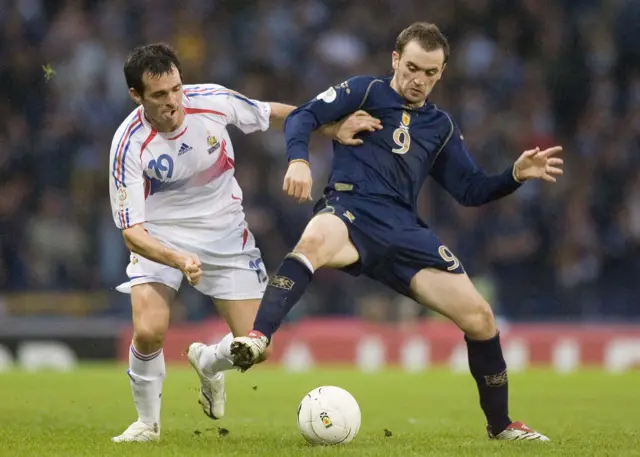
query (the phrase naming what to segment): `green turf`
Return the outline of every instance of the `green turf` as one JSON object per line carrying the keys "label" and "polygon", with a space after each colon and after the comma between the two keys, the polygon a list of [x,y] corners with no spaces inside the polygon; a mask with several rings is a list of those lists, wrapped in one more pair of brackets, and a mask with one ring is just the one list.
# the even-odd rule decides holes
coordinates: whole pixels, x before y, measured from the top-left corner
{"label": "green turf", "polygon": [[[613,376],[593,371],[563,376],[540,370],[511,376],[512,415],[553,438],[552,443],[494,442],[485,439],[483,418],[478,407],[475,385],[469,376],[436,371],[415,375],[392,371],[368,375],[349,370],[325,370],[302,374],[292,374],[260,367],[243,374],[233,372],[227,377],[228,400],[226,417],[220,421],[211,421],[203,415],[197,403],[196,376],[185,367],[170,367],[163,395],[162,442],[150,444],[111,444],[108,438],[123,431],[135,417],[125,367],[89,366],[69,374],[12,372],[0,374],[0,456],[215,456],[301,456],[306,455],[411,456],[442,455],[485,456],[587,456],[640,456],[640,372]],[[295,413],[300,400],[313,387],[332,384],[341,386],[352,392],[362,408],[362,428],[354,442],[342,447],[309,447],[298,434]],[[230,432],[221,437],[218,427],[223,427]],[[385,438],[385,429],[393,435]]]}

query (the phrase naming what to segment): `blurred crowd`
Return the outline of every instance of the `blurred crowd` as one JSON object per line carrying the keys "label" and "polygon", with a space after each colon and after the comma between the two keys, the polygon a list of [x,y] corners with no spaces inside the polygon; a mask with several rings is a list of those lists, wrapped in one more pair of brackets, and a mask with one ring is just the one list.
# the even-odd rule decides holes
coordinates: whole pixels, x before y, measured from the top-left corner
{"label": "blurred crowd", "polygon": [[[513,196],[480,208],[462,208],[430,181],[420,198],[420,213],[461,260],[477,285],[505,318],[536,320],[560,319],[589,320],[640,318],[640,0],[317,0],[0,0],[0,291],[108,290],[124,280],[128,254],[111,217],[107,186],[109,145],[115,129],[132,109],[121,68],[129,49],[144,42],[167,41],[178,49],[187,83],[217,82],[260,100],[300,104],[332,85],[359,74],[388,75],[395,36],[415,19],[437,23],[451,41],[452,58],[431,99],[460,122],[467,144],[486,171],[500,173],[525,149],[562,144],[567,170],[557,184],[527,183]],[[276,131],[245,136],[233,131],[239,181],[244,190],[247,219],[271,272],[294,244],[310,214],[310,206],[287,201],[279,192],[286,164],[282,133]],[[331,271],[320,271],[297,314],[357,314],[380,320],[410,319],[423,312],[411,302],[367,281]],[[212,313],[209,302],[184,286],[175,319],[195,319]],[[319,138],[313,141],[312,161],[318,197],[330,166],[331,143]],[[115,293],[111,312],[128,316],[127,297]]]}

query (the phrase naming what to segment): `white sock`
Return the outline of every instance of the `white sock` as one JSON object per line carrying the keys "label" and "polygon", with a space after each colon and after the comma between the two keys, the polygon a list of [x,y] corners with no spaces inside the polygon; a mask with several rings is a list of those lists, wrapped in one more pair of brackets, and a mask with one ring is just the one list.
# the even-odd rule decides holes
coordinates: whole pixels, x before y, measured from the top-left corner
{"label": "white sock", "polygon": [[231,357],[230,347],[234,338],[232,333],[229,333],[221,339],[219,343],[205,347],[201,353],[199,361],[200,366],[207,377],[212,377],[221,372],[233,368],[233,363]]}
{"label": "white sock", "polygon": [[306,266],[311,273],[313,275],[315,271],[313,266],[309,259],[304,255],[305,254],[294,252],[292,252],[287,255],[287,257],[291,257],[295,258]]}
{"label": "white sock", "polygon": [[160,417],[162,386],[165,375],[165,362],[162,349],[151,354],[147,355],[141,354],[131,343],[129,358],[129,368],[128,373],[132,390],[134,402],[138,413],[138,420],[153,426],[159,429],[160,425]]}

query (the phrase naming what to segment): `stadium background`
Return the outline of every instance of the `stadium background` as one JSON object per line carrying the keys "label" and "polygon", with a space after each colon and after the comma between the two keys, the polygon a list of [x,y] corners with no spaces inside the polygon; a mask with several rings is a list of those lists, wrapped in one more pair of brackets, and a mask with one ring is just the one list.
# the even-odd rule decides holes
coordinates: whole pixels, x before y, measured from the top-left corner
{"label": "stadium background", "polygon": [[[0,0],[0,360],[28,360],[29,348],[44,365],[57,357],[40,357],[52,348],[71,348],[70,358],[112,358],[127,352],[130,312],[128,298],[112,289],[123,280],[128,254],[111,217],[107,190],[109,145],[116,127],[133,108],[122,74],[123,59],[135,44],[164,40],[176,46],[184,67],[185,83],[217,82],[257,99],[298,104],[355,74],[387,74],[396,33],[417,18],[437,23],[451,40],[452,58],[432,100],[453,114],[462,127],[467,143],[486,170],[498,173],[528,147],[563,144],[567,172],[557,185],[528,183],[513,196],[481,208],[462,208],[432,182],[426,186],[420,200],[420,212],[452,249],[502,319],[523,339],[526,353],[535,339],[532,358],[549,361],[556,348],[568,361],[583,351],[591,361],[602,362],[605,353],[629,354],[628,346],[605,347],[622,327],[640,317],[640,49],[640,2],[633,0],[428,0],[270,0],[266,1],[152,0]],[[305,337],[309,344],[296,353],[301,361],[309,347],[325,347],[326,325],[342,325],[355,353],[378,354],[381,344],[399,360],[407,328],[432,339],[434,355],[446,339],[454,354],[459,335],[414,304],[367,280],[322,270],[290,321],[305,321],[282,338]],[[233,131],[237,162],[236,176],[244,190],[246,217],[271,272],[295,242],[310,214],[310,206],[289,202],[279,191],[285,168],[283,137],[279,131],[243,136]],[[208,338],[221,333],[211,302],[185,286],[171,314],[176,331],[169,336],[176,360],[183,341],[198,335]],[[331,161],[330,142],[315,139],[312,160],[317,197]],[[372,328],[379,329],[382,340],[355,340]],[[573,335],[577,337],[551,349],[558,336]],[[333,362],[339,349],[319,357]],[[631,335],[639,335],[636,327],[626,326]]]}

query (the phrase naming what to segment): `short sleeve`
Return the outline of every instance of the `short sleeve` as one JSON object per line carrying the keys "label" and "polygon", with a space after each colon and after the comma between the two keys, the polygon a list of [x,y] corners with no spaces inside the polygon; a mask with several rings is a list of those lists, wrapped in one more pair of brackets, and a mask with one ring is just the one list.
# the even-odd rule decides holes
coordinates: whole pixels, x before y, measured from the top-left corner
{"label": "short sleeve", "polygon": [[125,229],[145,221],[145,180],[139,152],[140,145],[138,132],[142,127],[142,121],[135,117],[134,120],[120,128],[114,136],[111,147],[110,158],[109,192],[113,219],[118,228]]}

